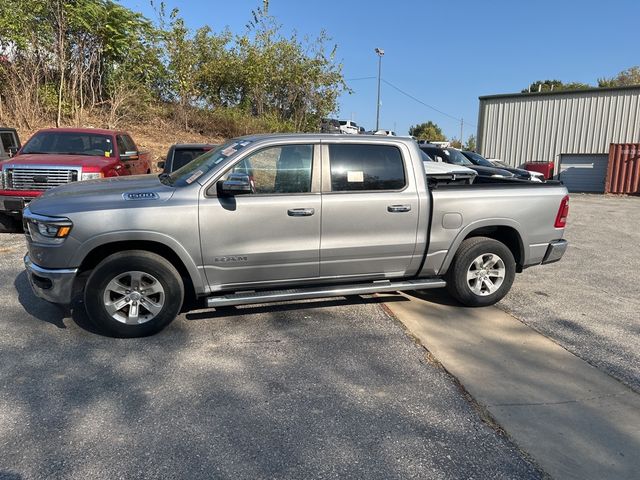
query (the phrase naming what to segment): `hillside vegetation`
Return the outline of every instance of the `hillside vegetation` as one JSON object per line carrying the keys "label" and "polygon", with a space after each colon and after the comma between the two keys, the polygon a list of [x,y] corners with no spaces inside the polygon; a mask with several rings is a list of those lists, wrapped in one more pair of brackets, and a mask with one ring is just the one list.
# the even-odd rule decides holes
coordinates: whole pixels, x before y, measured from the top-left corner
{"label": "hillside vegetation", "polygon": [[131,129],[143,147],[152,148],[157,156],[174,141],[215,141],[220,138],[258,132],[281,131],[312,131],[317,129],[321,118],[336,110],[338,95],[346,89],[341,66],[335,59],[336,46],[329,48],[327,35],[321,31],[316,39],[300,38],[295,34],[285,34],[282,27],[267,12],[268,3],[248,13],[248,23],[243,32],[215,31],[207,26],[194,31],[188,28],[177,10],[166,13],[161,3],[153,20],[109,0],[1,0],[0,5],[0,124],[17,127],[24,138],[42,126],[87,126]]}

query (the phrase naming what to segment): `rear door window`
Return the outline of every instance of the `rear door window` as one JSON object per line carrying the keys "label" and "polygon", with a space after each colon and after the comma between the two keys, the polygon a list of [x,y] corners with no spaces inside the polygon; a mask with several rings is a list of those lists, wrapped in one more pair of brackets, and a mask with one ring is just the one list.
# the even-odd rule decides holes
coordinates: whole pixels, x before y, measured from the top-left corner
{"label": "rear door window", "polygon": [[335,192],[400,190],[406,186],[406,178],[403,159],[400,151],[397,147],[389,145],[342,144],[329,144],[331,191]]}

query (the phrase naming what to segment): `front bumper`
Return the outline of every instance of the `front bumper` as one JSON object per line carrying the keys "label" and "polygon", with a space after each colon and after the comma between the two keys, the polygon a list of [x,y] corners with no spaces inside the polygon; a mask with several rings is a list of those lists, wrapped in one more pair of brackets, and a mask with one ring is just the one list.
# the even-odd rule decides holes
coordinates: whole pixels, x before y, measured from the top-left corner
{"label": "front bumper", "polygon": [[27,272],[28,279],[32,289],[36,296],[53,303],[60,304],[71,304],[74,281],[77,275],[78,269],[49,269],[43,268],[31,262],[29,255],[25,255],[24,260],[25,268]]}
{"label": "front bumper", "polygon": [[567,249],[568,243],[565,239],[561,239],[559,240],[555,240],[549,243],[545,255],[543,259],[542,264],[547,264],[559,261],[562,257]]}
{"label": "front bumper", "polygon": [[11,214],[21,214],[24,207],[32,200],[37,197],[25,196],[0,196],[0,212],[3,212]]}

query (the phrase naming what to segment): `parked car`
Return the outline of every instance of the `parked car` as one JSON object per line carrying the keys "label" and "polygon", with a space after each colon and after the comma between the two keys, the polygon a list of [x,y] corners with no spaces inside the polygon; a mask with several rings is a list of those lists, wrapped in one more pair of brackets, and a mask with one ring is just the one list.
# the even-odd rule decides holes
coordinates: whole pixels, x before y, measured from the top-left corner
{"label": "parked car", "polygon": [[14,156],[21,147],[20,139],[16,130],[12,128],[0,127],[0,161],[5,160]]}
{"label": "parked car", "polygon": [[477,172],[467,167],[441,162],[437,162],[430,158],[426,153],[421,150],[420,153],[423,158],[423,164],[427,179],[428,186],[433,187],[444,184],[450,185],[453,184],[472,184],[477,176]]}
{"label": "parked car", "polygon": [[358,125],[354,122],[350,120],[343,120],[339,122],[340,124],[340,132],[344,134],[357,134],[359,133],[359,129]]}
{"label": "parked car", "polygon": [[216,144],[210,144],[193,143],[189,144],[175,144],[170,147],[166,157],[167,160],[158,162],[157,166],[166,173],[170,173],[182,167],[199,156],[216,147]]}
{"label": "parked car", "polygon": [[88,316],[105,333],[125,337],[149,335],[165,327],[181,311],[185,297],[198,297],[209,307],[215,307],[394,291],[447,287],[456,300],[467,306],[492,305],[509,292],[516,273],[530,266],[558,261],[568,245],[562,238],[568,211],[568,191],[560,182],[482,185],[441,185],[430,189],[419,148],[413,140],[391,137],[332,135],[268,135],[239,137],[203,155],[172,174],[96,180],[55,188],[32,202],[24,211],[28,252],[25,261],[27,276],[36,295],[53,303],[70,303],[76,277],[87,275],[81,290]]}
{"label": "parked car", "polygon": [[513,174],[517,178],[522,180],[535,181],[537,182],[542,181],[539,177],[526,170],[511,167],[501,162],[488,160],[476,152],[470,151],[461,151],[461,153],[475,165],[480,166],[501,168]]}
{"label": "parked car", "polygon": [[396,134],[394,131],[379,129],[374,132],[374,135],[381,135],[392,136],[396,136]]}
{"label": "parked car", "polygon": [[94,129],[61,128],[41,130],[34,134],[25,145],[21,147],[13,157],[0,163],[0,217],[3,224],[12,221],[7,216],[19,217],[25,205],[49,189],[72,182],[91,179],[151,173],[151,165],[148,153],[140,152],[128,132]]}
{"label": "parked car", "polygon": [[418,147],[422,150],[437,162],[444,162],[467,167],[475,170],[478,174],[479,179],[488,177],[491,178],[511,179],[516,178],[514,174],[506,170],[497,168],[492,166],[491,167],[475,165],[458,150],[451,147],[446,148],[434,144],[426,143],[421,143]]}

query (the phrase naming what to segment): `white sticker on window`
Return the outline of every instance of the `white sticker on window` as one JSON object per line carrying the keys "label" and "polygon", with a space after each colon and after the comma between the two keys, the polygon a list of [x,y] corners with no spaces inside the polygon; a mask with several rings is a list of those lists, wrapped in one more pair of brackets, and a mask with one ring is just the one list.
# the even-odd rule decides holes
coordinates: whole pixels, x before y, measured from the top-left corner
{"label": "white sticker on window", "polygon": [[348,171],[347,174],[347,181],[350,182],[363,182],[364,180],[364,175],[363,171]]}
{"label": "white sticker on window", "polygon": [[233,154],[237,151],[234,147],[237,145],[235,144],[229,147],[228,147],[221,152],[223,155],[228,156],[229,156]]}
{"label": "white sticker on window", "polygon": [[189,184],[193,183],[198,178],[204,173],[204,172],[200,170],[196,170],[187,180],[186,178],[186,183]]}

